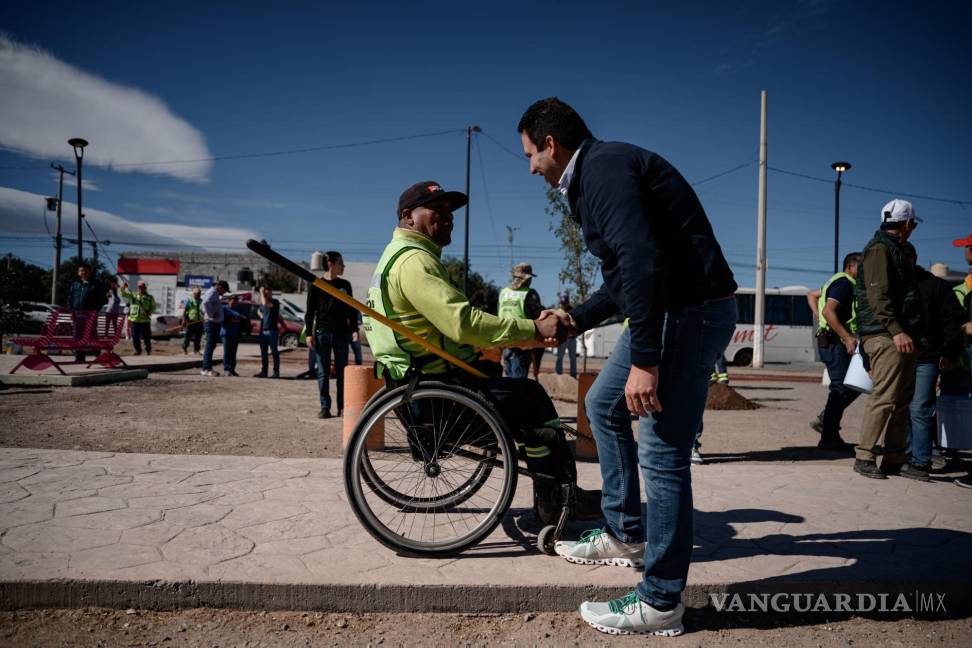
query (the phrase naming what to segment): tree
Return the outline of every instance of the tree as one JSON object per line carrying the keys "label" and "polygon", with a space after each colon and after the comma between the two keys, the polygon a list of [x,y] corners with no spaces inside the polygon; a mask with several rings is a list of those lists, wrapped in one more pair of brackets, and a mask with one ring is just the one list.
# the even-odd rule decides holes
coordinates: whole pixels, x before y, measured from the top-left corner
{"label": "tree", "polygon": [[595,276],[599,263],[587,250],[580,226],[572,217],[568,203],[558,189],[548,187],[546,192],[549,203],[545,210],[552,218],[549,228],[559,239],[565,255],[564,264],[558,273],[558,280],[564,287],[575,295],[577,303],[585,302],[593,291]]}
{"label": "tree", "polygon": [[271,264],[267,270],[260,270],[259,277],[259,285],[267,287],[274,291],[288,293],[298,292],[301,280],[295,275],[275,264]]}
{"label": "tree", "polygon": [[[468,278],[469,291],[467,295],[471,304],[479,309],[493,314],[497,313],[499,290],[493,282],[487,280],[477,272],[470,272]],[[451,282],[457,287],[462,285],[465,264],[462,259],[454,257],[443,257],[442,262],[448,272]]]}
{"label": "tree", "polygon": [[8,253],[0,262],[0,343],[5,334],[20,330],[25,316],[19,304],[25,301],[35,301],[46,302],[50,294],[50,273],[38,266],[29,263]]}

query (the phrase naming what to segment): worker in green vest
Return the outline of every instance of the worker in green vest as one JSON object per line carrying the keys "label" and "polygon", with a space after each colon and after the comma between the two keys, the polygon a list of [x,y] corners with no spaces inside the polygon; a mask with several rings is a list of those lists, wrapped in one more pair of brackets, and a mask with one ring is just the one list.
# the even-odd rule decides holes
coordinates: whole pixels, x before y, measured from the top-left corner
{"label": "worker in green vest", "polygon": [[816,337],[820,357],[826,366],[830,382],[826,404],[818,417],[811,423],[811,427],[822,435],[817,448],[841,452],[850,450],[852,446],[844,442],[839,435],[840,425],[844,411],[859,396],[859,392],[846,387],[843,382],[857,345],[857,308],[855,288],[860,258],[860,252],[854,252],[845,256],[842,271],[835,273],[819,291],[813,291],[811,298],[815,297],[813,308],[818,318]]}
{"label": "worker in green vest", "polygon": [[[398,226],[379,260],[368,293],[368,306],[467,363],[472,363],[491,378],[480,378],[454,368],[423,347],[395,333],[392,329],[366,316],[363,323],[376,363],[376,372],[391,385],[403,384],[414,372],[467,387],[487,397],[508,426],[534,478],[535,509],[541,521],[548,525],[559,517],[561,484],[576,483],[574,456],[567,445],[560,419],[550,398],[538,382],[527,379],[499,378],[500,366],[480,359],[475,347],[493,347],[509,343],[552,340],[566,333],[560,324],[551,321],[554,317],[532,320],[525,317],[499,317],[471,306],[467,296],[452,283],[441,260],[442,248],[451,242],[453,211],[469,201],[462,192],[446,191],[435,181],[423,181],[412,186],[400,195],[397,212]],[[575,513],[578,519],[600,518],[600,492],[577,489]]]}
{"label": "worker in green vest", "polygon": [[151,315],[155,312],[156,304],[154,297],[148,293],[145,282],[141,280],[137,282],[137,292],[133,293],[128,290],[129,284],[125,281],[120,292],[121,297],[129,303],[128,321],[131,325],[132,339],[135,350],[134,355],[141,355],[143,340],[147,356],[151,354]]}
{"label": "worker in green vest", "polygon": [[[503,288],[500,292],[498,302],[498,317],[503,318],[537,319],[543,309],[539,294],[529,286],[535,276],[529,263],[519,263],[512,267],[512,280],[509,286]],[[505,375],[512,378],[527,378],[533,357],[533,349],[525,349],[513,347],[508,347],[503,350],[502,357]]]}
{"label": "worker in green vest", "polygon": [[195,356],[200,353],[201,342],[204,326],[204,316],[202,307],[201,292],[201,288],[195,287],[192,292],[191,297],[187,298],[183,305],[182,325],[184,326],[184,338],[182,346],[183,353],[187,355],[190,342],[192,342]]}
{"label": "worker in green vest", "polygon": [[[963,326],[963,331],[965,335],[965,354],[960,363],[949,371],[943,372],[941,380],[941,391],[942,395],[971,397],[972,393],[972,339],[972,233],[968,236],[953,241],[953,246],[963,248],[968,271],[963,281],[954,286],[953,291],[964,311],[966,320]],[[972,472],[964,476],[955,479],[955,484],[965,488],[972,488]]]}

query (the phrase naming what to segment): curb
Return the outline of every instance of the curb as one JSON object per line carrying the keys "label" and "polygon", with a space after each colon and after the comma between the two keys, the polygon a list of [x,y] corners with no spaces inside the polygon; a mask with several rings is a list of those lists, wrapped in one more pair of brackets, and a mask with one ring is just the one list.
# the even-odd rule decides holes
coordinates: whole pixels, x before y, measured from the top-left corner
{"label": "curb", "polygon": [[[444,613],[506,613],[574,611],[583,600],[607,600],[625,593],[622,588],[577,585],[573,586],[438,585],[418,586],[401,585],[283,584],[229,582],[68,580],[27,580],[0,582],[0,610],[97,607],[123,609],[171,610],[202,607],[244,610],[274,610],[361,613],[435,612]],[[914,616],[942,618],[963,618],[972,615],[972,582],[944,581],[913,583],[885,582],[779,581],[770,580],[727,584],[690,584],[683,593],[683,603],[690,608],[714,608],[712,596],[739,594],[745,598],[750,595],[800,594],[809,602],[818,596],[839,593],[885,596],[890,608],[900,594],[913,603],[919,594],[937,603],[937,595],[944,595],[944,608],[900,610],[854,611],[854,615],[872,615],[879,618]],[[750,612],[769,616],[817,612],[825,620],[842,611],[795,609],[791,612]]]}

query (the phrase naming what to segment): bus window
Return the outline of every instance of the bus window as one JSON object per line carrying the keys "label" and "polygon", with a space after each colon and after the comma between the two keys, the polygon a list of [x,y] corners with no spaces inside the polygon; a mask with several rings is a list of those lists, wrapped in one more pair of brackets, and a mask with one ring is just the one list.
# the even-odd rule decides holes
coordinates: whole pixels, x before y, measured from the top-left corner
{"label": "bus window", "polygon": [[813,326],[813,314],[805,297],[798,296],[791,297],[793,304],[793,312],[792,325],[797,326]]}
{"label": "bus window", "polygon": [[791,297],[782,295],[767,295],[765,302],[766,306],[765,319],[765,324],[770,325],[790,325],[790,318]]}
{"label": "bus window", "polygon": [[755,295],[751,294],[736,294],[738,313],[737,323],[741,324],[754,324],[754,311]]}

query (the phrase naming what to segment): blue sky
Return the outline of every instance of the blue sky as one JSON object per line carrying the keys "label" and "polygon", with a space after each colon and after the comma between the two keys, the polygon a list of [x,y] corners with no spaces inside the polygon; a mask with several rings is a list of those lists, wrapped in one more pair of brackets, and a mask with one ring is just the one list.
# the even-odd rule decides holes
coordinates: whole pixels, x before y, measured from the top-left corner
{"label": "blue sky", "polygon": [[[554,94],[573,104],[599,138],[629,141],[659,152],[693,182],[748,162],[750,166],[698,186],[700,196],[741,285],[754,285],[759,91],[769,91],[769,166],[832,180],[831,162],[842,158],[854,164],[844,182],[903,192],[972,202],[972,131],[969,124],[971,49],[962,32],[972,16],[968,3],[836,3],[821,1],[729,3],[581,2],[461,3],[5,3],[0,10],[0,84],[0,250],[49,266],[52,255],[35,195],[53,195],[56,181],[44,168],[52,159],[74,168],[67,137],[87,137],[85,210],[96,230],[113,231],[116,241],[153,242],[152,251],[189,240],[211,248],[236,248],[254,231],[294,257],[307,258],[313,249],[341,249],[349,260],[375,260],[391,232],[398,193],[415,180],[432,179],[461,190],[465,181],[465,127],[474,124],[519,155],[516,121],[532,100]],[[528,175],[527,164],[482,135],[472,151],[471,267],[503,284],[510,259],[505,226],[516,226],[514,260],[533,262],[543,300],[554,301],[560,249],[549,230],[541,179]],[[768,285],[820,284],[833,263],[833,185],[771,171],[769,175]],[[913,238],[924,264],[941,261],[961,270],[962,255],[949,241],[972,232],[972,206],[913,198],[918,213],[926,219]],[[894,195],[845,187],[842,192],[841,254],[863,246],[877,225],[880,207]],[[446,135],[298,154],[197,163],[123,167],[118,164],[207,158],[360,142],[446,130]],[[451,255],[461,255],[462,213],[458,213]],[[109,253],[134,247],[115,243]]]}

